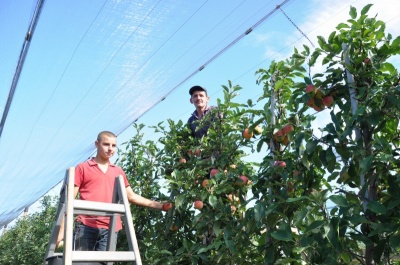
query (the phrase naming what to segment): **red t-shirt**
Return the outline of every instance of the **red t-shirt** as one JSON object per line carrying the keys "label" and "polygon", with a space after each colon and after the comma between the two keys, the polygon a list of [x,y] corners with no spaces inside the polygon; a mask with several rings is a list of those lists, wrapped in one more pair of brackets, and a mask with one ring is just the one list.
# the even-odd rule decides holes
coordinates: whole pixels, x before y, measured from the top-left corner
{"label": "red t-shirt", "polygon": [[[79,164],[75,169],[75,186],[79,187],[80,199],[83,200],[112,203],[115,182],[117,176],[122,175],[124,178],[125,187],[129,186],[129,182],[128,182],[125,174],[121,168],[113,164],[109,164],[106,174],[99,168],[97,162],[92,159]],[[99,216],[77,215],[77,221],[81,222],[85,225],[95,228],[109,228],[110,217]],[[122,230],[122,224],[119,216],[117,220],[116,231]]]}

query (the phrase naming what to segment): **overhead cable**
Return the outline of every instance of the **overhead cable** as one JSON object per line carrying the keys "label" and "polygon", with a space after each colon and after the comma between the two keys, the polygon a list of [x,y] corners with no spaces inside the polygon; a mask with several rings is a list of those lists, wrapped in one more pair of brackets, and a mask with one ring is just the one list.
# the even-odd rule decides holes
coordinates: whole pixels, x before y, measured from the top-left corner
{"label": "overhead cable", "polygon": [[28,50],[35,29],[45,0],[38,0],[32,19],[27,32],[24,39],[17,66],[14,75],[5,107],[3,113],[2,118],[0,124],[0,140],[2,133],[8,114],[14,95],[19,79]]}
{"label": "overhead cable", "polygon": [[178,84],[173,88],[165,95],[162,97],[166,97],[171,93],[177,88],[179,87],[188,80],[200,71],[204,69],[207,65],[213,61],[223,53],[226,51],[240,40],[251,32],[258,26],[267,19],[278,10],[282,6],[289,2],[291,0],[285,0],[280,4],[278,5],[271,11],[243,33],[230,43],[226,46],[220,51],[212,57],[206,62],[202,65],[194,72],[184,79]]}
{"label": "overhead cable", "polygon": [[303,31],[293,22],[290,18],[280,7],[279,5],[279,7],[280,11],[284,14],[287,19],[292,23],[303,36],[311,43],[312,47],[315,47],[313,43]]}

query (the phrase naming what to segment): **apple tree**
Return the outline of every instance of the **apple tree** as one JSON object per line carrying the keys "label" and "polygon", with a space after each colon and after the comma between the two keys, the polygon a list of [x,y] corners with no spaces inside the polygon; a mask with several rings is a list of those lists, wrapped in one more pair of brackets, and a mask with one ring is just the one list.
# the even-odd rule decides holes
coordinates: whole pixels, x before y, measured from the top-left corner
{"label": "apple tree", "polygon": [[[136,125],[137,133],[126,146],[126,151],[122,152],[120,164],[136,187],[137,192],[144,196],[174,202],[174,207],[162,216],[141,213],[144,209],[135,209],[133,213],[135,222],[139,228],[144,224],[148,225],[140,239],[140,245],[146,263],[157,264],[228,264],[232,263],[243,264],[247,262],[260,263],[262,259],[253,246],[257,240],[257,235],[250,235],[243,233],[247,224],[244,219],[247,203],[248,190],[256,173],[254,163],[246,162],[242,158],[247,155],[244,150],[255,151],[252,139],[243,137],[243,131],[251,129],[250,135],[256,136],[260,132],[251,127],[250,115],[247,111],[248,106],[234,102],[234,99],[242,88],[229,83],[224,89],[224,100],[218,100],[218,106],[215,111],[202,120],[200,126],[209,124],[208,135],[200,139],[192,137],[186,122],[167,120],[167,126],[161,123],[153,127],[155,133],[161,135],[157,143],[150,140],[143,142],[143,137],[140,133],[142,125]],[[201,201],[202,208],[194,205],[196,201]],[[150,185],[146,188],[142,185],[147,181]],[[162,182],[156,179],[162,176]],[[145,218],[138,220],[139,215]],[[153,193],[146,193],[151,189]]]}
{"label": "apple tree", "polygon": [[[296,48],[291,58],[277,63],[273,62],[268,69],[259,69],[259,83],[263,84],[264,92],[262,99],[269,99],[263,109],[256,114],[262,117],[256,122],[265,125],[265,132],[258,145],[269,144],[269,150],[259,171],[259,179],[252,189],[256,202],[254,208],[248,210],[247,221],[256,223],[255,233],[262,231],[265,239],[261,246],[265,249],[265,260],[268,264],[305,262],[315,264],[348,264],[352,262],[367,264],[389,262],[398,252],[399,243],[398,222],[399,205],[397,195],[399,191],[399,134],[400,96],[399,75],[391,59],[400,53],[400,38],[385,33],[385,23],[367,15],[371,5],[366,5],[358,16],[356,8],[350,8],[350,20],[338,25],[328,38],[318,37],[319,47],[312,51],[306,45],[301,53]],[[326,122],[322,124],[312,123],[314,118],[323,116]],[[286,136],[283,130],[288,124],[294,126]],[[323,72],[312,74],[313,69],[324,67]]]}

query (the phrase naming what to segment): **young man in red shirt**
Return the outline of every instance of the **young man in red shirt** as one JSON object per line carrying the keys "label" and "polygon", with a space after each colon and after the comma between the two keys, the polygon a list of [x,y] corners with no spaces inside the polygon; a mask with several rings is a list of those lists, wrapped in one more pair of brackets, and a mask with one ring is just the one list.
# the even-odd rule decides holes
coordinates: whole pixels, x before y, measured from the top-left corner
{"label": "young man in red shirt", "polygon": [[[159,210],[163,210],[164,205],[163,203],[147,199],[135,193],[130,186],[125,173],[121,168],[111,163],[110,158],[115,154],[117,143],[116,135],[108,131],[99,132],[95,145],[97,150],[96,156],[89,160],[79,164],[75,169],[75,177],[74,198],[79,192],[81,200],[85,200],[111,203],[112,201],[116,176],[121,175],[123,176],[128,199],[130,203],[141,206]],[[74,234],[75,246],[75,250],[80,250],[82,251],[91,250],[106,251],[108,236],[109,217],[95,216],[77,215]],[[63,238],[63,222],[58,236],[57,245]],[[115,234],[123,227],[120,218],[117,223]]]}

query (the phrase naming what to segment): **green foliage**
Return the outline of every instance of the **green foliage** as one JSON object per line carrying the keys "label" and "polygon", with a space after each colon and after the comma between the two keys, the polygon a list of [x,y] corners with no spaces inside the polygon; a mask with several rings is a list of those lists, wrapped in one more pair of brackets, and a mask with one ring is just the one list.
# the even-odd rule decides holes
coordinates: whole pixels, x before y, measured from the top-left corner
{"label": "green foliage", "polygon": [[[140,248],[145,251],[143,255],[144,262],[150,264],[206,264],[240,262],[246,259],[260,260],[259,256],[239,243],[244,241],[257,245],[257,237],[240,233],[245,228],[242,222],[246,206],[247,186],[237,185],[239,176],[244,175],[252,179],[255,172],[252,164],[243,162],[241,158],[245,155],[243,149],[253,143],[242,138],[241,132],[251,125],[251,117],[245,111],[247,106],[233,102],[235,95],[242,88],[230,85],[224,87],[224,102],[219,101],[217,109],[200,122],[209,123],[208,118],[213,119],[208,130],[208,136],[201,139],[193,138],[187,125],[181,121],[168,120],[168,128],[161,123],[153,127],[155,132],[162,135],[157,143],[150,141],[143,142],[143,137],[140,133],[141,125],[135,125],[138,133],[126,146],[127,151],[122,154],[121,165],[132,181],[137,184],[136,189],[142,196],[175,202],[174,208],[161,217],[161,213],[139,208],[134,209],[133,213],[140,240]],[[193,208],[194,200],[203,200],[204,208],[200,211]],[[218,169],[218,173],[210,178],[210,169]],[[203,188],[201,184],[204,180],[208,180],[208,186]],[[228,194],[234,195],[232,201],[228,198]],[[165,181],[158,182],[160,175]],[[185,158],[185,164],[179,161]],[[142,186],[149,181],[149,186]],[[162,194],[161,189],[168,195]]]}
{"label": "green foliage", "polygon": [[14,226],[8,229],[8,231],[0,237],[0,265],[36,265],[43,264],[43,258],[45,254],[53,223],[56,210],[56,198],[52,198],[47,196],[42,199],[41,211],[29,215],[18,220]]}
{"label": "green foliage", "polygon": [[[287,262],[288,258],[319,264],[347,264],[354,259],[367,264],[386,262],[398,251],[398,200],[393,192],[399,190],[398,177],[398,153],[399,93],[399,73],[388,60],[391,56],[400,53],[399,38],[393,40],[391,35],[384,35],[385,23],[366,16],[369,6],[364,7],[359,18],[355,9],[351,7],[349,23],[341,23],[328,39],[318,38],[320,47],[310,54],[308,47],[300,54],[296,49],[292,59],[280,62],[273,62],[268,70],[259,70],[259,82],[264,85],[264,98],[270,99],[264,108],[268,114],[263,118],[270,124],[268,141],[284,124],[291,123],[295,128],[292,139],[289,133],[289,145],[282,146],[282,141],[275,138],[271,141],[271,155],[265,157],[259,173],[266,177],[253,187],[253,193],[259,195],[254,209],[260,209],[256,219],[258,228],[265,228],[267,232],[265,247],[267,263]],[[311,58],[308,62],[310,68],[320,62],[326,66],[326,72],[304,77],[304,82],[295,84],[293,79],[287,80],[288,76],[302,76],[308,73],[297,65],[303,64],[304,58]],[[314,119],[307,107],[329,114],[331,121],[322,127],[320,137],[312,131],[310,123]],[[278,160],[285,160],[287,165],[284,169],[271,167]],[[335,104],[327,107],[323,104],[326,97],[331,97]],[[314,85],[318,90],[306,94],[304,87]],[[289,119],[281,106],[289,110],[296,119]],[[329,212],[326,206],[328,200],[335,205]],[[290,176],[295,170],[302,172],[295,177]],[[291,234],[290,228],[300,232]],[[365,248],[365,256],[359,253]],[[357,195],[353,189],[360,190]],[[336,193],[327,197],[332,192]]]}

